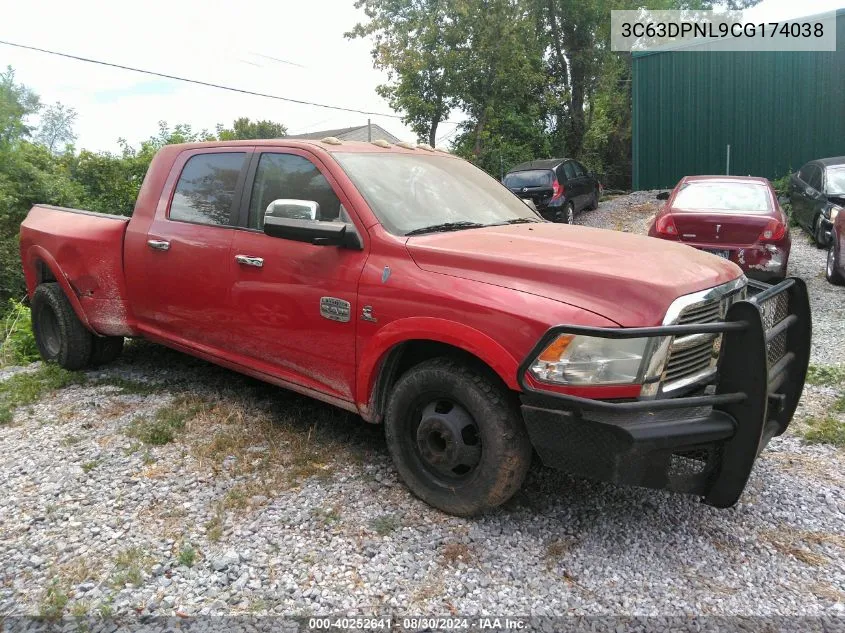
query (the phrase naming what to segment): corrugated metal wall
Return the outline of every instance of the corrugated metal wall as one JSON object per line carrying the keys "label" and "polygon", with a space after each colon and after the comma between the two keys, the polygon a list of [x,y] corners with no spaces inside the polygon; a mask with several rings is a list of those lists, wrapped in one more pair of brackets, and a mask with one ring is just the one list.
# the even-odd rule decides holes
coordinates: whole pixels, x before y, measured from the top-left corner
{"label": "corrugated metal wall", "polygon": [[633,61],[633,189],[672,188],[684,174],[725,174],[727,144],[731,145],[730,174],[778,177],[814,158],[845,155],[845,11],[837,13],[837,52],[711,52],[673,51],[635,54]]}

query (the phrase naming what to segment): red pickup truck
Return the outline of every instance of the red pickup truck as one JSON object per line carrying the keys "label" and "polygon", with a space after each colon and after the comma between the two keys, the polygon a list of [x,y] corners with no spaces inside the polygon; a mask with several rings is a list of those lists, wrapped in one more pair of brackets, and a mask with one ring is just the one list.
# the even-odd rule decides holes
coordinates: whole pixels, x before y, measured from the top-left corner
{"label": "red pickup truck", "polygon": [[329,138],[319,142],[280,140],[173,145],[163,148],[151,163],[131,219],[36,204],[21,226],[21,249],[37,342],[42,356],[70,369],[107,362],[119,355],[125,337],[143,337],[360,414],[367,422],[384,423],[388,448],[402,478],[417,496],[448,513],[471,515],[503,503],[522,485],[534,450],[547,465],[596,479],[694,493],[713,506],[728,507],[739,499],[759,451],[789,424],[802,390],[809,358],[811,323],[806,288],[798,278],[773,286],[747,281],[735,264],[683,245],[624,233],[546,222],[507,189],[468,162],[425,146],[349,143]]}

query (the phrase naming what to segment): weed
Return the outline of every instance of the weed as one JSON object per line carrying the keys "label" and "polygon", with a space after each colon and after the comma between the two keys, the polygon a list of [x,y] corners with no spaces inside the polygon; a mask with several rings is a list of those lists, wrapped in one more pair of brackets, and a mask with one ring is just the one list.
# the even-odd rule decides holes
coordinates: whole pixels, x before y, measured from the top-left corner
{"label": "weed", "polygon": [[206,523],[205,527],[208,540],[213,543],[217,542],[221,539],[223,532],[223,516],[218,512],[213,518]]}
{"label": "weed", "polygon": [[474,557],[473,552],[467,544],[462,542],[451,542],[443,546],[441,553],[444,561],[448,564],[453,565],[459,562],[467,563],[471,562]]}
{"label": "weed", "polygon": [[87,602],[81,601],[73,604],[71,608],[71,616],[78,618],[83,618],[87,616],[89,611],[89,607]]}
{"label": "weed", "polygon": [[93,460],[83,463],[81,467],[84,473],[88,474],[93,470],[100,464],[100,460],[98,458],[97,460]]}
{"label": "weed", "polygon": [[114,609],[110,603],[105,602],[100,605],[98,609],[100,616],[104,619],[109,619],[113,617],[114,613]]}
{"label": "weed", "polygon": [[158,409],[152,417],[142,416],[134,419],[127,427],[126,434],[141,441],[145,444],[156,446],[161,446],[172,442],[175,438],[176,434],[184,429],[186,424],[201,411],[204,405],[203,401],[193,397],[180,397],[169,405]]}
{"label": "weed", "polygon": [[0,362],[0,366],[11,365],[23,365],[28,364],[38,359],[39,355],[32,331],[31,326],[30,309],[21,302],[10,299],[8,307],[0,322]]}
{"label": "weed", "polygon": [[340,521],[341,515],[338,506],[334,506],[329,508],[316,508],[312,510],[312,515],[316,520],[324,525],[329,525]]}
{"label": "weed", "polygon": [[840,385],[845,384],[845,367],[838,365],[819,365],[811,364],[808,368],[806,382],[813,385]]}
{"label": "weed", "polygon": [[67,594],[60,584],[58,579],[54,578],[50,582],[39,605],[39,613],[40,617],[51,620],[59,619],[63,614],[69,598]]}
{"label": "weed", "polygon": [[72,434],[64,437],[61,441],[61,445],[65,447],[70,447],[76,445],[83,439],[78,436]]}
{"label": "weed", "polygon": [[57,390],[73,384],[81,384],[86,380],[81,372],[74,372],[63,369],[57,365],[45,363],[35,371],[21,372],[0,383],[0,423],[8,423],[11,419],[12,414],[16,408],[33,404],[39,400],[45,393]]}
{"label": "weed", "polygon": [[834,411],[841,413],[845,412],[845,394],[838,397],[834,404]]}
{"label": "weed", "polygon": [[111,579],[111,584],[116,588],[121,588],[128,584],[137,586],[142,584],[144,569],[148,562],[148,557],[140,547],[132,547],[118,553],[116,557],[114,566],[115,572]]}
{"label": "weed", "polygon": [[195,562],[197,553],[193,546],[189,544],[185,544],[182,548],[179,553],[178,558],[179,564],[188,567],[192,567]]}
{"label": "weed", "polygon": [[379,536],[385,536],[396,530],[400,525],[399,519],[394,515],[382,515],[374,518],[370,522],[371,527]]}
{"label": "weed", "polygon": [[832,416],[828,416],[822,419],[815,418],[806,419],[806,424],[810,427],[802,433],[805,441],[812,444],[830,444],[837,447],[841,447],[845,446],[845,423]]}

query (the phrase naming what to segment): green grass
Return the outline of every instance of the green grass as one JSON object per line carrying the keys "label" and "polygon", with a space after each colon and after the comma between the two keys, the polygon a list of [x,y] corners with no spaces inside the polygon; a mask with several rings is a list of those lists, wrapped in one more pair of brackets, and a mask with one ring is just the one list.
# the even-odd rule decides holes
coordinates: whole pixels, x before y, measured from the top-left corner
{"label": "green grass", "polygon": [[38,401],[47,393],[75,384],[81,384],[85,382],[85,378],[82,373],[69,371],[53,364],[45,364],[35,371],[17,374],[0,383],[0,423],[10,423],[14,410],[20,407],[30,405]]}
{"label": "green grass", "polygon": [[39,355],[31,327],[30,311],[28,307],[17,301],[10,299],[7,310],[0,321],[0,359],[0,367],[8,365],[23,365],[28,364],[38,359]]}
{"label": "green grass", "polygon": [[189,544],[185,544],[182,548],[179,553],[178,558],[179,564],[188,567],[192,567],[196,560],[197,553],[193,546]]}
{"label": "green grass", "polygon": [[69,597],[57,579],[53,579],[48,586],[42,599],[39,605],[39,616],[46,619],[55,620],[61,617],[69,600]]}
{"label": "green grass", "polygon": [[134,419],[127,428],[126,434],[148,445],[157,446],[165,445],[173,441],[178,433],[184,429],[187,422],[194,418],[204,407],[204,403],[196,398],[182,397],[172,403],[157,410],[152,417],[142,416]]}
{"label": "green grass", "polygon": [[807,384],[830,386],[841,385],[845,384],[845,367],[838,365],[819,365],[811,364],[808,368],[806,380]]}
{"label": "green grass", "polygon": [[133,547],[119,552],[115,558],[114,573],[111,578],[111,585],[116,588],[121,588],[128,584],[138,586],[142,584],[144,569],[148,562],[148,555],[139,547]]}
{"label": "green grass", "polygon": [[385,536],[396,530],[400,525],[399,519],[394,515],[382,515],[371,519],[370,524],[371,528],[376,531],[377,534],[381,536]]}
{"label": "green grass", "polygon": [[81,467],[84,473],[88,474],[93,470],[100,464],[100,460],[94,460],[83,463]]}
{"label": "green grass", "polygon": [[841,447],[845,446],[845,423],[832,416],[828,416],[824,418],[810,418],[806,422],[809,428],[803,433],[805,441],[812,444],[830,444],[837,447]]}

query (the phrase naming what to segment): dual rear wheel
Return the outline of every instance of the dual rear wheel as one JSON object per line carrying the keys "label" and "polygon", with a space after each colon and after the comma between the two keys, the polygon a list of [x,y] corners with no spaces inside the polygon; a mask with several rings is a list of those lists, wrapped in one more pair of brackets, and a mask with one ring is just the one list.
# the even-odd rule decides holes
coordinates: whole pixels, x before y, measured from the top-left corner
{"label": "dual rear wheel", "polygon": [[76,315],[70,303],[58,283],[51,282],[39,285],[34,292],[31,303],[32,325],[34,337],[40,354],[44,360],[54,362],[69,370],[78,370],[90,366],[96,366],[108,363],[116,359],[123,350],[124,337],[102,337],[92,334],[82,323]]}

